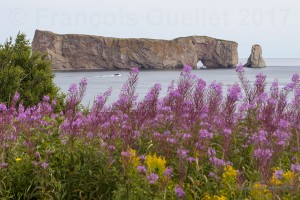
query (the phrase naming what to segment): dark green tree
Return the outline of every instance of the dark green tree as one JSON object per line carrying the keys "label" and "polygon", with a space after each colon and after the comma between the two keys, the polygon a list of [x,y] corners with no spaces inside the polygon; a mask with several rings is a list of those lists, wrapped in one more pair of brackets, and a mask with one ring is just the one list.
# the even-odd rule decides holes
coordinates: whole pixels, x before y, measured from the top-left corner
{"label": "dark green tree", "polygon": [[25,106],[33,105],[41,101],[44,95],[48,95],[51,98],[59,98],[59,90],[57,86],[53,82],[54,75],[51,69],[51,62],[46,59],[46,55],[41,53],[33,52],[30,44],[29,40],[26,39],[26,35],[22,33],[18,33],[14,43],[11,37],[2,46],[0,43],[0,102],[10,103],[15,93],[20,92],[21,100]]}

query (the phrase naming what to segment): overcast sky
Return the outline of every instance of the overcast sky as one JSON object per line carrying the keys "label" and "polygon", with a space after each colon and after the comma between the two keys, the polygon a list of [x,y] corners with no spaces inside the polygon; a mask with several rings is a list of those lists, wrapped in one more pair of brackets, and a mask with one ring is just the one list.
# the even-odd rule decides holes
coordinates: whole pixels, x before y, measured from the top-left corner
{"label": "overcast sky", "polygon": [[263,57],[268,58],[300,58],[300,0],[251,0],[247,1],[239,0],[109,0],[105,1],[99,0],[12,0],[1,0],[0,13],[0,43],[10,36],[15,36],[19,30],[27,34],[28,39],[32,40],[35,29],[46,30],[62,34],[70,33],[87,34],[116,37],[129,38],[135,37],[140,38],[148,38],[171,39],[178,37],[194,35],[204,35],[239,42],[239,58],[249,57],[252,44],[260,44],[263,49]]}

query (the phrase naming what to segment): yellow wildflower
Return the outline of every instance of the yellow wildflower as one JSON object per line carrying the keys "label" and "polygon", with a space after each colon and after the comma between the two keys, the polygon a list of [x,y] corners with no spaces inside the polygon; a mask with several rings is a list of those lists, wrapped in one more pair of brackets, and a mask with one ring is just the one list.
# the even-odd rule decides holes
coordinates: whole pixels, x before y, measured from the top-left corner
{"label": "yellow wildflower", "polygon": [[211,200],[211,196],[210,195],[206,193],[202,199],[200,200]]}
{"label": "yellow wildflower", "polygon": [[222,195],[221,196],[213,195],[209,195],[207,192],[201,200],[225,200],[229,199],[227,198],[226,197]]}
{"label": "yellow wildflower", "polygon": [[273,168],[273,172],[272,177],[270,183],[273,185],[281,185],[282,183],[282,181],[281,181],[283,177],[283,171],[279,168]]}
{"label": "yellow wildflower", "polygon": [[22,160],[22,159],[18,157],[19,158],[14,159],[18,162]]}
{"label": "yellow wildflower", "polygon": [[273,175],[272,174],[271,183],[273,185],[280,185],[283,183]]}
{"label": "yellow wildflower", "polygon": [[228,165],[224,167],[224,173],[222,174],[222,178],[224,179],[228,179],[235,178],[237,175],[237,170],[235,170],[232,166]]}
{"label": "yellow wildflower", "polygon": [[139,164],[139,158],[136,154],[136,151],[132,149],[129,150],[130,154],[130,162],[135,169]]}
{"label": "yellow wildflower", "polygon": [[296,177],[295,173],[289,170],[283,174],[284,180],[292,184],[292,182],[293,182],[295,177]]}
{"label": "yellow wildflower", "polygon": [[286,180],[290,180],[294,179],[295,175],[294,172],[293,172],[289,170],[288,171],[283,174],[285,175],[283,175]]}
{"label": "yellow wildflower", "polygon": [[138,165],[140,165],[139,158],[136,154],[136,151],[130,148],[126,151],[128,152],[122,152],[122,163],[126,165],[124,166],[129,166],[130,168],[135,170]]}
{"label": "yellow wildflower", "polygon": [[147,155],[145,162],[147,167],[147,169],[149,172],[150,173],[155,173],[159,175],[161,177],[163,174],[166,168],[166,160],[162,157],[158,156],[157,157],[155,153],[154,155]]}
{"label": "yellow wildflower", "polygon": [[227,198],[223,196],[224,195],[218,196],[214,195],[213,200],[227,200]]}
{"label": "yellow wildflower", "polygon": [[[224,171],[222,175],[221,187],[220,194],[224,195],[224,196],[229,198],[233,196],[236,192],[237,173],[238,173],[232,166],[228,165],[224,167]],[[220,199],[222,197],[221,195]]]}
{"label": "yellow wildflower", "polygon": [[264,184],[257,183],[255,184],[254,184],[250,191],[251,196],[255,199],[271,199],[272,195],[270,191],[267,188],[268,186]]}

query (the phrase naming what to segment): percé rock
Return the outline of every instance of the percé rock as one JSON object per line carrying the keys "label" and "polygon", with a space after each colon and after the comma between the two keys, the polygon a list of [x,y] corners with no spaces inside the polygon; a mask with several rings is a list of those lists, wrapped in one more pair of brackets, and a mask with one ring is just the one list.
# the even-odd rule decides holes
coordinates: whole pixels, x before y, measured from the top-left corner
{"label": "perc\u00e9 rock", "polygon": [[238,54],[237,50],[238,44],[235,42],[222,40],[204,36],[197,36],[183,37],[171,40],[141,39],[125,39],[108,37],[72,34],[62,35],[57,34],[47,31],[36,30],[32,44],[33,51],[47,52],[49,58],[52,62],[52,66],[54,70],[81,70],[104,69],[129,69],[133,67],[138,67],[144,69],[167,69],[182,68],[185,63],[195,68],[200,60],[208,68],[222,68],[235,67],[238,62]]}
{"label": "perc\u00e9 rock", "polygon": [[255,44],[255,45],[252,46],[251,54],[249,58],[248,59],[247,64],[246,62],[245,67],[260,68],[266,67],[265,61],[264,60],[262,56],[262,49],[260,45]]}

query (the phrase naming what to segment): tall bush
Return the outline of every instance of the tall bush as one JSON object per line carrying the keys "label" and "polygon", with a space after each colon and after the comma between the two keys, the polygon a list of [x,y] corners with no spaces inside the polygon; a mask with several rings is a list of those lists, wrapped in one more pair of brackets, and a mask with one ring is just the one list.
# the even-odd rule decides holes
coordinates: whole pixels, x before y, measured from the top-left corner
{"label": "tall bush", "polygon": [[54,75],[51,70],[51,63],[47,60],[45,55],[38,53],[32,51],[29,40],[26,39],[26,35],[22,33],[18,33],[14,43],[11,37],[4,44],[0,44],[0,94],[1,92],[0,100],[1,102],[10,103],[15,93],[20,92],[21,100],[25,106],[34,105],[41,101],[44,95],[48,95],[52,98],[58,97],[58,89],[55,85],[53,81]]}

